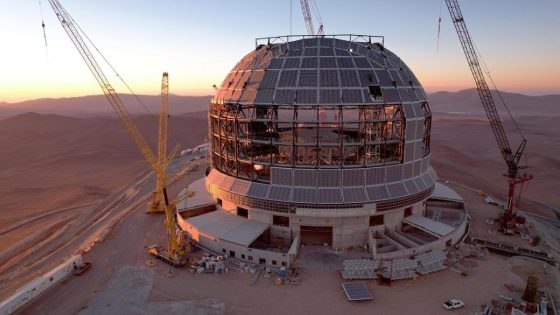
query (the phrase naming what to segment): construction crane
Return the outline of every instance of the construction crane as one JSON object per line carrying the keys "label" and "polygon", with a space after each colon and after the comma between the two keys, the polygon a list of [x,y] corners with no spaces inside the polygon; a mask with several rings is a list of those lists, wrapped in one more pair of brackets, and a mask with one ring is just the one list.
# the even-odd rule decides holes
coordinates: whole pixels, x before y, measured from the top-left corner
{"label": "construction crane", "polygon": [[467,60],[477,88],[478,93],[486,113],[503,158],[507,165],[507,175],[509,185],[507,207],[501,222],[506,231],[510,229],[515,220],[515,216],[513,212],[514,206],[515,185],[530,181],[533,177],[531,174],[520,174],[519,170],[524,167],[518,166],[526,145],[527,140],[522,136],[522,140],[514,154],[511,148],[509,142],[494,102],[493,97],[486,81],[473,43],[467,28],[457,0],[446,0],[447,7]]}
{"label": "construction crane", "polygon": [[[159,177],[166,178],[166,169],[167,163],[165,166],[158,162],[142,134],[134,123],[122,101],[108,80],[79,32],[79,27],[58,0],[48,0],[54,12],[68,36],[78,51],[98,83],[107,99],[115,112],[144,156],[147,161],[154,171]],[[175,207],[177,200],[169,202],[166,189],[163,186],[162,193],[165,204],[166,225],[168,234],[168,246],[166,255],[158,253],[158,257],[167,262],[173,265],[179,265],[182,257],[185,252],[188,245],[180,244],[180,236],[176,232],[176,226]]]}
{"label": "construction crane", "polygon": [[315,9],[317,13],[317,18],[320,26],[319,27],[316,34],[315,32],[309,4],[307,0],[300,0],[301,8],[302,6],[302,11],[308,34],[309,35],[324,35],[323,24],[322,22],[316,6],[315,4]]}
{"label": "construction crane", "polygon": [[[168,73],[164,72],[162,76],[161,91],[160,113],[159,120],[158,143],[158,152],[157,161],[160,166],[166,168],[167,164],[167,136],[168,114],[168,100],[169,84]],[[156,185],[155,190],[153,193],[153,200],[149,203],[148,212],[153,213],[165,211],[163,192],[163,188],[167,188],[167,172],[156,172]]]}

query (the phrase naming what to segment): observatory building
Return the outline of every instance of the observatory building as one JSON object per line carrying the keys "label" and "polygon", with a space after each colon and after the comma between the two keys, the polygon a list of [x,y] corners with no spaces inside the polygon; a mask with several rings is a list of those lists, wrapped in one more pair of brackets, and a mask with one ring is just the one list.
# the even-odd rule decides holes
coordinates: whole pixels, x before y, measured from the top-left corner
{"label": "observatory building", "polygon": [[[218,210],[199,216],[181,215],[180,225],[195,240],[213,250],[250,261],[289,265],[297,253],[300,244],[319,244],[338,249],[367,245],[374,257],[399,257],[451,245],[458,241],[466,229],[467,217],[461,198],[450,189],[436,182],[436,175],[430,165],[430,143],[431,113],[425,92],[414,74],[400,58],[384,47],[383,37],[350,35],[326,36],[288,36],[257,39],[256,49],[241,59],[229,73],[218,90],[209,107],[210,169],[203,185],[217,204]],[[283,254],[285,258],[269,259],[254,255],[257,250]],[[430,203],[441,210],[436,219]],[[200,238],[211,238],[213,242],[203,242]]]}

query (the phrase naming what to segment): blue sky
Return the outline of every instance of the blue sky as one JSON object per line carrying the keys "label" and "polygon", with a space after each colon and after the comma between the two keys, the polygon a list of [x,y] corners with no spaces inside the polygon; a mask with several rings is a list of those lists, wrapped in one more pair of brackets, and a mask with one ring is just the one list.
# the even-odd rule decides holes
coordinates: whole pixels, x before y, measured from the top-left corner
{"label": "blue sky", "polygon": [[[205,95],[213,93],[212,85],[221,83],[226,74],[240,58],[254,48],[256,37],[282,35],[307,33],[298,0],[291,0],[292,18],[290,24],[290,0],[275,1],[255,0],[223,1],[203,1],[61,0],[64,6],[136,91],[140,93],[157,94],[162,71],[170,71],[171,92],[184,95]],[[472,79],[446,8],[443,3],[440,48],[436,52],[438,19],[441,0],[357,1],[316,0],[327,34],[357,33],[385,36],[385,44],[409,65],[429,92],[473,87]],[[460,2],[470,32],[491,70],[498,87],[504,90],[534,94],[560,93],[560,42],[556,33],[560,28],[560,0],[531,1],[511,0],[470,0]],[[87,94],[97,94],[101,91],[58,22],[46,0],[42,0],[43,13],[47,27],[48,57],[43,43],[39,5],[37,0],[10,1],[2,0],[0,16],[0,37],[2,44],[0,51],[0,101],[14,101],[43,97],[77,96]],[[106,71],[117,90],[124,92],[114,76]]]}

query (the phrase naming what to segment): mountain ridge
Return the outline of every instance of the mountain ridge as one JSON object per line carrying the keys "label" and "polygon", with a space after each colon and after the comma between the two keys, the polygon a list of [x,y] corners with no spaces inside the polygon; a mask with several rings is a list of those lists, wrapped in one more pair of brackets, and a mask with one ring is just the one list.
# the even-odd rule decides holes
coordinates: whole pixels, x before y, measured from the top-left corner
{"label": "mountain ridge", "polygon": [[[41,114],[56,114],[75,117],[102,116],[113,115],[113,111],[103,94],[75,97],[53,98],[43,98],[14,103],[0,102],[0,117],[9,117],[28,112],[35,112]],[[485,114],[476,89],[472,88],[454,92],[440,91],[429,94],[428,98],[432,111],[439,112],[477,114]],[[512,113],[524,115],[531,114],[543,115],[560,114],[560,94],[552,94],[533,96],[520,93],[500,92]],[[184,114],[194,112],[207,111],[211,96],[188,96],[169,94],[169,111],[171,115]],[[134,95],[128,94],[120,94],[122,100],[130,114],[159,114],[160,95],[137,95],[149,109],[149,113],[136,99]],[[493,91],[493,96],[500,114],[508,114],[500,103],[497,92]]]}

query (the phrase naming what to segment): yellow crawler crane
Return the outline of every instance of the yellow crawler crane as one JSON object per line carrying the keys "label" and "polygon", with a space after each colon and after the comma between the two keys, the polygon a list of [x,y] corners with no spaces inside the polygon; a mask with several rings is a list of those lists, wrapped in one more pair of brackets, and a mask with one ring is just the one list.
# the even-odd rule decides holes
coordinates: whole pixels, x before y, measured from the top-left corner
{"label": "yellow crawler crane", "polygon": [[[166,178],[166,167],[170,160],[169,158],[162,164],[155,158],[153,153],[142,134],[134,123],[122,101],[106,77],[81,35],[82,31],[70,15],[57,0],[48,0],[50,5],[65,31],[95,78],[99,84],[104,94],[115,112],[128,131],[130,135],[158,177]],[[176,227],[175,206],[178,201],[176,200],[169,202],[165,187],[162,187],[162,193],[165,203],[166,224],[168,235],[168,244],[167,253],[161,253],[157,250],[155,255],[171,265],[178,266],[182,265],[181,260],[189,245],[187,241],[178,236],[178,230]],[[89,39],[84,33],[84,38]],[[153,254],[153,250],[149,251]]]}
{"label": "yellow crawler crane", "polygon": [[[167,147],[167,136],[168,114],[168,100],[169,84],[168,73],[164,72],[162,77],[161,92],[160,114],[159,119],[158,144],[158,155],[157,160],[160,165],[165,168],[167,165],[167,159],[166,155]],[[153,199],[148,206],[148,212],[153,213],[159,213],[164,212],[165,207],[163,195],[163,188],[167,188],[167,172],[156,173],[156,186],[153,195]],[[169,156],[172,157],[173,153]]]}

